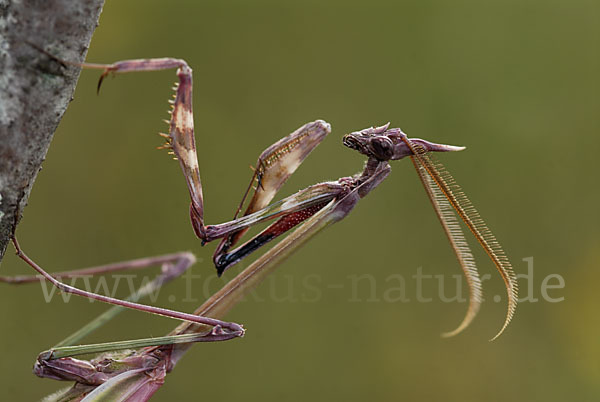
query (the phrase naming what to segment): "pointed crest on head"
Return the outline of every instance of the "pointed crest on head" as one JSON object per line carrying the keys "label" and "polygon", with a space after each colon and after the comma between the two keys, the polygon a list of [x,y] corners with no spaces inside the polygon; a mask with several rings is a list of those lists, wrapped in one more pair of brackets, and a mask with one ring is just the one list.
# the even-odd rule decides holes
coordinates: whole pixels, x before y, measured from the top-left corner
{"label": "pointed crest on head", "polygon": [[[380,161],[397,160],[413,154],[411,150],[404,141],[407,137],[399,128],[389,128],[390,123],[381,126],[368,128],[348,134],[343,137],[343,144],[348,147],[356,150],[360,153]],[[417,144],[428,152],[438,152],[459,151],[466,148],[434,143],[420,139],[409,139],[411,143]]]}

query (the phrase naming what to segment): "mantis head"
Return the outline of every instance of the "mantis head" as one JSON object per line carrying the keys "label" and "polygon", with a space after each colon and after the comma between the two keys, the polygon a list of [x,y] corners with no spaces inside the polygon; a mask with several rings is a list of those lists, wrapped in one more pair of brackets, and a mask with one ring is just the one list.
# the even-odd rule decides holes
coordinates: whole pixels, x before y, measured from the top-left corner
{"label": "mantis head", "polygon": [[384,125],[377,127],[372,127],[348,134],[343,137],[343,144],[348,147],[356,150],[360,153],[380,161],[397,160],[413,154],[405,140],[409,141],[413,144],[421,147],[427,152],[439,152],[460,151],[466,148],[450,145],[436,144],[420,139],[408,139],[406,135],[398,128],[389,128],[390,122]]}

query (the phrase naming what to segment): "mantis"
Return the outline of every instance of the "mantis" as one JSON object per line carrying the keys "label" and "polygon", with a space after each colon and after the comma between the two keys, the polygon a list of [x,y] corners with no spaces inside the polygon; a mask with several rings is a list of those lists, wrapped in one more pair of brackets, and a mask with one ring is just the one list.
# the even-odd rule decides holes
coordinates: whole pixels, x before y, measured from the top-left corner
{"label": "mantis", "polygon": [[[194,263],[195,257],[189,253],[178,253],[68,272],[49,274],[25,253],[16,238],[12,240],[18,256],[61,291],[113,304],[112,308],[64,341],[38,356],[34,369],[37,376],[76,382],[75,386],[61,396],[62,400],[147,400],[163,383],[166,375],[193,343],[231,340],[244,336],[245,330],[242,325],[221,319],[249,289],[256,285],[288,256],[324,228],[346,217],[359,202],[386,179],[392,170],[389,162],[407,158],[412,162],[461,266],[469,288],[469,305],[464,318],[457,328],[442,335],[453,336],[467,328],[478,312],[482,299],[481,283],[473,256],[459,222],[460,218],[493,262],[504,281],[508,297],[507,313],[502,327],[492,339],[496,339],[507,327],[515,312],[517,300],[517,281],[508,258],[483,220],[443,165],[433,157],[432,152],[460,152],[464,147],[440,144],[409,137],[398,128],[391,128],[389,123],[353,132],[343,137],[343,145],[367,157],[361,173],[310,186],[276,202],[272,201],[279,189],[307,157],[331,132],[331,126],[323,120],[311,121],[269,147],[258,157],[253,176],[231,221],[207,226],[204,217],[204,199],[195,140],[192,101],[192,70],[183,59],[158,58],[120,61],[112,64],[82,64],[86,68],[103,70],[97,86],[98,92],[106,76],[119,73],[176,69],[177,79],[171,104],[168,133],[159,134],[166,140],[162,146],[179,161],[190,197],[190,218],[194,232],[203,244],[220,239],[213,258],[218,275],[278,237],[284,238],[230,281],[192,314],[140,304],[137,300],[181,274]],[[183,321],[174,331],[163,337],[78,346],[71,346],[124,309],[129,308],[169,317]],[[160,274],[124,301],[82,290],[63,283],[61,279],[78,275],[112,272],[125,269],[139,269],[156,265],[163,266]],[[251,226],[269,222],[269,226],[239,246],[241,239]],[[21,283],[41,280],[39,276],[0,277],[2,282]],[[73,357],[89,353],[102,353],[90,361]]]}

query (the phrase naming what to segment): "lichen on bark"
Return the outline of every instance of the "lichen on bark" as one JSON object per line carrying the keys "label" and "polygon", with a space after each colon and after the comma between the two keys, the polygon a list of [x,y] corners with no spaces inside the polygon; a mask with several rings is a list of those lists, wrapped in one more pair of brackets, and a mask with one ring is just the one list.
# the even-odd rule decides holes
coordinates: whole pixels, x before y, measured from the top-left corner
{"label": "lichen on bark", "polygon": [[83,63],[93,33],[98,23],[104,0],[0,0],[0,260],[21,217],[34,181],[44,159],[54,133],[72,97],[81,68],[70,65],[61,65],[38,49],[43,49],[61,59]]}

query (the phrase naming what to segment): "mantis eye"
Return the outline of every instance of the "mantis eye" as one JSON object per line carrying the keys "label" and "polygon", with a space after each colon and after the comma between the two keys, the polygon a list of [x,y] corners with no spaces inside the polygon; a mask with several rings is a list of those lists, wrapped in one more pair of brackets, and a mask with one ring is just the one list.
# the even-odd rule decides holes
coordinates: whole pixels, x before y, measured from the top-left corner
{"label": "mantis eye", "polygon": [[383,161],[390,160],[393,155],[393,145],[390,139],[386,137],[377,137],[372,140],[371,144],[373,151],[374,157],[378,159]]}

